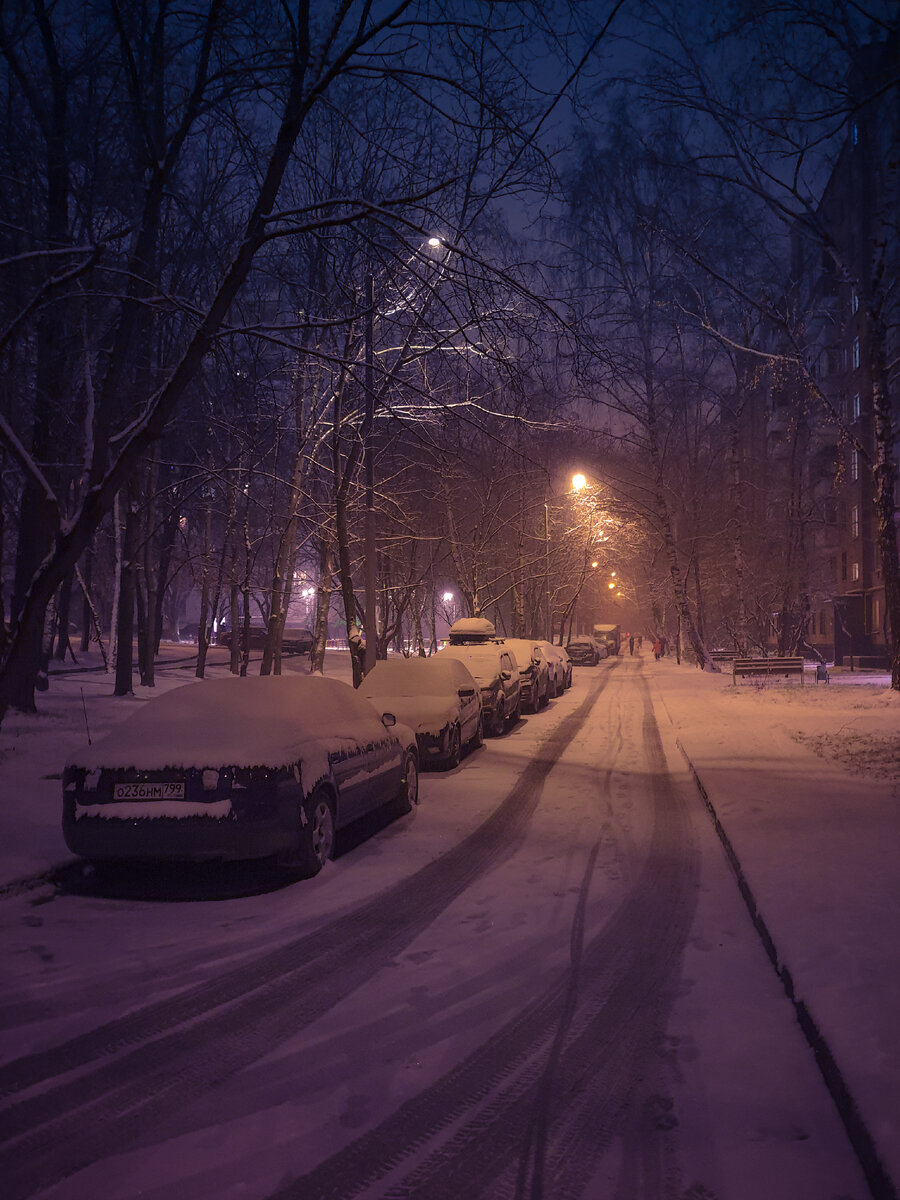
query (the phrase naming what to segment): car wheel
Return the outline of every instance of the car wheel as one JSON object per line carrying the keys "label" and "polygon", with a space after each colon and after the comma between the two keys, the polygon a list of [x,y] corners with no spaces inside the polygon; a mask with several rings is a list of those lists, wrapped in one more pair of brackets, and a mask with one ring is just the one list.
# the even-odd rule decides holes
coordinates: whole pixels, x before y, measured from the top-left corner
{"label": "car wheel", "polygon": [[509,726],[512,727],[516,725],[520,719],[521,715],[521,700],[517,700],[516,705],[509,715]]}
{"label": "car wheel", "polygon": [[309,878],[317,875],[332,854],[334,849],[335,823],[333,801],[327,790],[318,786],[301,802],[300,831],[300,841],[296,857],[290,865],[295,866],[302,877]]}
{"label": "car wheel", "polygon": [[450,770],[455,768],[460,765],[461,757],[461,736],[459,724],[454,724],[450,731],[448,752],[444,762],[444,770]]}
{"label": "car wheel", "polygon": [[502,735],[505,729],[506,720],[504,700],[500,699],[494,711],[493,716],[491,730],[491,734],[498,737]]}
{"label": "car wheel", "polygon": [[475,733],[470,741],[470,745],[473,749],[482,747],[484,743],[484,725],[483,714],[479,714],[478,720]]}
{"label": "car wheel", "polygon": [[416,756],[410,750],[405,754],[403,776],[400,789],[395,798],[394,807],[399,815],[408,814],[418,803],[418,762]]}

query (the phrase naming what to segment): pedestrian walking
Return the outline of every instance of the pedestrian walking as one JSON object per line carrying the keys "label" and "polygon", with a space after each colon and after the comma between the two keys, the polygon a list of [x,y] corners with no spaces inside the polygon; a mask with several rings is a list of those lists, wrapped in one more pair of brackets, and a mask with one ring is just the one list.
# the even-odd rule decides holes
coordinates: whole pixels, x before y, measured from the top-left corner
{"label": "pedestrian walking", "polygon": [[661,642],[659,638],[656,638],[654,642],[652,647],[656,662],[659,661],[660,656],[661,652]]}
{"label": "pedestrian walking", "polygon": [[664,635],[661,635],[659,640],[660,642],[660,657],[664,657],[666,656],[668,644],[667,639]]}
{"label": "pedestrian walking", "polygon": [[637,647],[639,651],[642,650],[643,637],[639,634],[637,637]]}
{"label": "pedestrian walking", "polygon": [[632,657],[634,653],[635,643],[635,639],[634,635],[629,635],[629,652]]}

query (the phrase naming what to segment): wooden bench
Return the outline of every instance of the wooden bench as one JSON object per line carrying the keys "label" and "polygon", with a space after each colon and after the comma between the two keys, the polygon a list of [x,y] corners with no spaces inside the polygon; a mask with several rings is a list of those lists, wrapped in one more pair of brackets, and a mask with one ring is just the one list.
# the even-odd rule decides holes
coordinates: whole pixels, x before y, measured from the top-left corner
{"label": "wooden bench", "polygon": [[734,659],[732,669],[734,683],[739,676],[757,676],[770,677],[780,675],[787,677],[797,674],[803,684],[804,662],[803,657],[797,657],[739,658]]}
{"label": "wooden bench", "polygon": [[709,652],[710,660],[717,663],[724,662],[730,662],[735,659],[737,653],[733,651],[717,650],[713,650]]}

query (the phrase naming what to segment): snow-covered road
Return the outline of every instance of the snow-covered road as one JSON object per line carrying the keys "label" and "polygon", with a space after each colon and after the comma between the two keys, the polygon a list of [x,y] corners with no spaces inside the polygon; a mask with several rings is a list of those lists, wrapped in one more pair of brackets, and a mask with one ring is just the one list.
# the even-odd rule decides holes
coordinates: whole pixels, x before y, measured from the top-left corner
{"label": "snow-covered road", "polygon": [[843,1129],[753,928],[665,716],[655,711],[644,660],[623,658],[578,671],[574,689],[446,774],[423,777],[419,812],[370,831],[314,880],[221,899],[168,901],[108,886],[9,897],[0,913],[9,971],[0,991],[0,1174],[7,1198],[41,1195],[78,1200],[368,1197],[484,1200],[835,1200],[868,1194]]}

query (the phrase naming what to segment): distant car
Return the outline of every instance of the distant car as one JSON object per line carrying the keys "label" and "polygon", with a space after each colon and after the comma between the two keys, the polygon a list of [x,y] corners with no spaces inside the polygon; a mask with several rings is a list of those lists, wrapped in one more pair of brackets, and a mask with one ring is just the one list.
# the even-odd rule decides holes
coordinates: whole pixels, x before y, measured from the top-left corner
{"label": "distant car", "polygon": [[606,657],[605,647],[601,647],[592,637],[585,636],[572,639],[568,642],[566,649],[572,662],[576,665],[596,666],[602,657]]}
{"label": "distant car", "polygon": [[63,835],[71,851],[89,859],[228,860],[274,857],[308,877],[317,873],[332,854],[335,832],[373,810],[389,804],[408,812],[418,799],[418,756],[414,734],[391,717],[383,717],[349,685],[321,677],[295,674],[281,676],[231,677],[186,685],[149,702],[105,738],[71,756],[63,773]]}
{"label": "distant car", "polygon": [[430,657],[391,658],[377,663],[364,679],[358,690],[380,712],[389,712],[414,730],[418,744],[420,764],[424,767],[432,764],[448,769],[459,766],[463,746],[477,747],[483,745],[484,731],[480,687],[467,668],[460,660],[439,655]]}
{"label": "distant car", "polygon": [[572,662],[566,650],[562,647],[546,641],[541,641],[541,645],[548,660],[551,676],[551,696],[559,696],[572,685]]}
{"label": "distant car", "polygon": [[503,648],[511,651],[516,660],[519,672],[520,698],[522,705],[527,707],[536,714],[548,702],[550,691],[550,667],[540,640],[520,638],[503,638]]}
{"label": "distant car", "polygon": [[[307,627],[284,626],[281,644],[281,652],[286,655],[297,654],[308,654],[313,647],[314,635]],[[267,632],[267,626],[254,622],[249,628],[249,648],[259,650],[264,648]],[[233,633],[231,629],[219,630],[217,637],[217,645],[231,649]],[[243,629],[239,625],[236,632],[239,647],[243,646]]]}
{"label": "distant car", "polygon": [[502,644],[493,642],[485,644],[453,645],[444,648],[436,655],[437,659],[455,658],[466,666],[479,685],[484,715],[485,732],[494,736],[501,736],[507,728],[507,723],[514,724],[519,718],[521,704],[518,667],[510,651]]}

